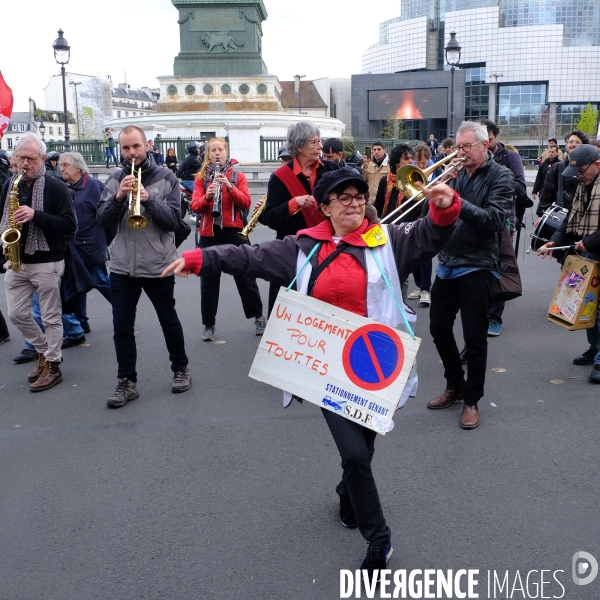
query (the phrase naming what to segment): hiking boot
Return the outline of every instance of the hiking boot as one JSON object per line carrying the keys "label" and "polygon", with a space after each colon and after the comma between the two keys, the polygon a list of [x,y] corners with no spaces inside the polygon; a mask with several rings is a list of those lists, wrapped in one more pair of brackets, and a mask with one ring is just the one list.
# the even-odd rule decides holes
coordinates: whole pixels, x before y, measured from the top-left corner
{"label": "hiking boot", "polygon": [[419,302],[419,306],[424,307],[430,306],[431,302],[431,299],[430,292],[425,290],[420,291]]}
{"label": "hiking boot", "polygon": [[[369,544],[366,556],[361,566],[361,571],[366,569],[369,581],[373,581],[373,576],[375,575],[375,583],[380,579],[380,572],[386,568],[386,564],[393,552],[391,541],[384,547],[380,547]],[[375,570],[378,573],[374,574]]]}
{"label": "hiking boot", "polygon": [[340,495],[340,519],[343,525],[348,528],[356,528],[358,525],[356,517],[349,497]]}
{"label": "hiking boot", "polygon": [[21,353],[13,358],[13,361],[17,364],[22,364],[32,362],[36,359],[37,353],[34,349],[31,350],[26,348],[21,351]]}
{"label": "hiking boot", "polygon": [[125,405],[129,401],[133,400],[139,397],[139,393],[136,388],[136,383],[126,378],[120,378],[117,387],[114,393],[107,401],[107,406],[111,408],[119,408]]}
{"label": "hiking boot", "polygon": [[188,367],[186,367],[175,372],[173,377],[172,390],[173,393],[181,393],[186,391],[190,389],[191,385],[192,377]]}
{"label": "hiking boot", "polygon": [[412,292],[407,296],[408,301],[409,300],[415,300],[420,299],[421,290],[420,288],[417,288]]}
{"label": "hiking boot", "polygon": [[262,315],[259,317],[255,318],[254,325],[255,323],[255,332],[257,336],[261,336],[263,335],[266,328],[266,321],[265,317]]}
{"label": "hiking boot", "polygon": [[206,341],[213,341],[215,336],[215,326],[211,326],[213,327],[205,327],[203,333],[203,340]]}
{"label": "hiking boot", "polygon": [[45,368],[46,361],[44,355],[40,353],[36,353],[36,357],[37,363],[36,367],[27,375],[28,381],[31,383],[35,382],[42,374]]}
{"label": "hiking boot", "polygon": [[38,392],[47,390],[53,387],[63,381],[62,374],[60,370],[60,361],[54,361],[50,362],[44,360],[44,368],[38,379],[30,385],[30,392]]}

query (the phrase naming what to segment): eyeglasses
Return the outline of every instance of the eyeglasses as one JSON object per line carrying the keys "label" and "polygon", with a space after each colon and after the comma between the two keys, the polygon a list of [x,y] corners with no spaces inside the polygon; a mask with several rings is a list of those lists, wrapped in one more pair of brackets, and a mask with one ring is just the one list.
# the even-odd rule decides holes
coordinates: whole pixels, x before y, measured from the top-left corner
{"label": "eyeglasses", "polygon": [[17,155],[17,159],[21,161],[35,162],[39,160],[40,160],[41,157],[40,156],[36,157],[32,157],[26,156]]}
{"label": "eyeglasses", "polygon": [[580,179],[584,176],[586,172],[594,163],[593,162],[589,164],[582,170],[581,168],[576,174],[576,176],[579,180]]}
{"label": "eyeglasses", "polygon": [[346,207],[351,205],[353,200],[357,200],[356,201],[359,206],[365,205],[368,198],[368,194],[358,194],[354,195],[350,194],[343,194],[339,196],[331,199],[330,201],[338,200],[342,205]]}
{"label": "eyeglasses", "polygon": [[307,144],[314,145],[312,146],[317,146],[322,143],[322,140],[320,139],[314,139],[312,140],[308,140]]}
{"label": "eyeglasses", "polygon": [[454,151],[458,152],[462,151],[466,153],[470,152],[473,146],[478,144],[481,142],[479,141],[476,142],[472,144],[470,143],[462,145],[454,146],[453,149]]}

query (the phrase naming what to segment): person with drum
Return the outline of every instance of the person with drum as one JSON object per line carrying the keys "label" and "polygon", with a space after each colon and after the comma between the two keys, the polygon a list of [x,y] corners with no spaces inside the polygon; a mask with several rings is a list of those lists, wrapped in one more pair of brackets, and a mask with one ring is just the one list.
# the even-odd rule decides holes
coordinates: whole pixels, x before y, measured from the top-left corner
{"label": "person with drum", "polygon": [[[438,252],[449,240],[462,207],[458,194],[445,185],[439,193],[436,188],[425,192],[430,198],[429,215],[411,225],[378,225],[374,208],[366,206],[368,199],[368,183],[352,169],[344,168],[324,174],[314,190],[313,195],[325,220],[315,226],[279,240],[271,240],[255,246],[221,245],[184,252],[182,257],[165,269],[163,275],[175,274],[186,278],[191,272],[199,275],[227,273],[261,277],[279,286],[287,286],[299,275],[295,288],[299,291],[338,307],[394,327],[403,321],[400,312],[400,282]],[[391,533],[385,519],[371,467],[376,433],[358,423],[333,412],[323,409],[323,414],[341,456],[343,473],[336,490],[340,500],[340,516],[343,526],[358,528],[369,545],[362,567],[372,575],[374,570],[383,570],[392,552]],[[416,376],[405,389],[399,405],[416,392]],[[388,291],[381,273],[386,273],[395,296]],[[379,234],[375,245],[366,242]],[[381,230],[367,236],[375,227]]]}
{"label": "person with drum", "polygon": [[[549,242],[539,248],[538,254],[552,254],[552,247],[574,245],[576,251],[596,261],[600,261],[600,152],[591,144],[578,145],[570,154],[569,159],[570,164],[563,172],[564,178],[576,177],[578,182],[571,209],[559,228],[552,236]],[[594,383],[600,383],[600,325],[597,313],[595,327],[585,329],[590,348],[572,360],[575,365],[594,365],[588,380]]]}

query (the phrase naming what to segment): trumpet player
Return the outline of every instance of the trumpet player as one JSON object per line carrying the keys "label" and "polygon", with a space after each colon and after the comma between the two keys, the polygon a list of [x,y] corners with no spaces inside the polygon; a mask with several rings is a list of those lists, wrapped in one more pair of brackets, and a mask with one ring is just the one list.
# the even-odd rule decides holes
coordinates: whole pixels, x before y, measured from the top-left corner
{"label": "trumpet player", "polygon": [[115,392],[107,401],[108,408],[119,408],[138,397],[136,364],[137,359],[134,329],[137,306],[143,290],[154,306],[163,331],[173,374],[172,393],[186,392],[190,387],[192,381],[185,349],[183,330],[175,309],[174,290],[174,277],[160,278],[161,272],[177,255],[174,232],[179,223],[181,201],[178,180],[171,170],[157,167],[151,152],[147,152],[147,141],[144,132],[136,126],[126,126],[119,135],[123,167],[113,171],[107,180],[98,205],[97,220],[106,229],[118,228],[112,246],[113,250],[109,264],[110,272],[109,278],[113,317],[114,341],[118,366],[118,382]]}
{"label": "trumpet player", "polygon": [[[60,290],[61,278],[64,271],[65,236],[74,233],[76,228],[71,196],[66,184],[45,172],[46,145],[31,133],[25,133],[19,140],[15,148],[17,170],[4,185],[0,194],[0,232],[6,232],[11,221],[20,232],[20,238],[15,244],[19,247],[11,250],[11,268],[6,272],[5,285],[9,320],[19,329],[25,339],[32,344],[36,351],[36,366],[28,375],[31,392],[37,392],[50,389],[62,381],[62,374],[60,369],[63,332],[61,317],[62,310]],[[31,315],[32,295],[37,288],[45,333],[41,329]],[[20,259],[16,262],[15,254],[20,254]]]}
{"label": "trumpet player", "polygon": [[[245,175],[234,167],[238,161],[228,156],[228,146],[223,138],[212,138],[208,143],[203,164],[195,179],[191,210],[200,215],[200,247],[205,248],[225,244],[241,245],[245,243],[237,236],[242,230],[251,204],[251,200]],[[201,276],[201,306],[202,322],[204,326],[203,338],[206,342],[214,340],[220,288],[220,273]],[[254,320],[256,335],[262,335],[266,327],[266,321],[263,315],[263,305],[255,278],[237,274],[234,278],[246,318]]]}

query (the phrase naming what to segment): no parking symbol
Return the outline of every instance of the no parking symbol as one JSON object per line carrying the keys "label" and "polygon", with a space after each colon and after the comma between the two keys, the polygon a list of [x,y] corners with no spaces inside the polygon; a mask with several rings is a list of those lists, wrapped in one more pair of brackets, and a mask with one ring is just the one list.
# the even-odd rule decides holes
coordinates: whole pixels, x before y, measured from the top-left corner
{"label": "no parking symbol", "polygon": [[363,389],[372,391],[381,390],[393,384],[401,373],[404,360],[404,346],[398,334],[392,328],[379,324],[370,324],[357,328],[346,342],[343,350],[342,361],[345,373],[353,384]]}

